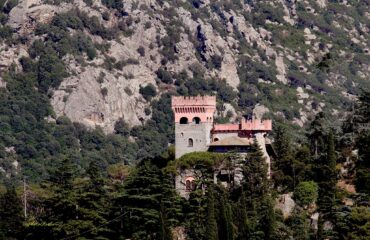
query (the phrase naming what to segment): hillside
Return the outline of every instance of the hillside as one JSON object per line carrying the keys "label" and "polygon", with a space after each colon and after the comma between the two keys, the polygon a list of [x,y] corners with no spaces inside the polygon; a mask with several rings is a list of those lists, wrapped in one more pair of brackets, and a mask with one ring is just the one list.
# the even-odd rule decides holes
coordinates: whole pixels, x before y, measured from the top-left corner
{"label": "hillside", "polygon": [[112,132],[116,121],[122,117],[131,126],[138,125],[143,121],[151,118],[150,101],[140,94],[140,87],[154,86],[157,99],[165,92],[193,95],[217,91],[220,101],[220,115],[229,111],[238,115],[248,114],[256,103],[266,106],[274,117],[287,119],[301,126],[315,113],[324,110],[342,119],[343,110],[356,96],[360,88],[370,87],[368,81],[370,56],[369,49],[369,6],[367,1],[259,1],[248,1],[244,4],[238,1],[161,1],[74,1],[52,0],[48,1],[28,0],[21,1],[17,4],[13,0],[6,3],[9,9],[3,13],[2,44],[0,57],[4,71],[15,63],[17,71],[24,71],[19,60],[23,57],[37,62],[42,46],[47,46],[57,55],[66,73],[50,84],[38,81],[48,94],[56,116],[66,115],[73,121],[80,122],[88,126],[100,126],[107,132]]}
{"label": "hillside", "polygon": [[[2,2],[0,37],[1,43],[0,58],[1,66],[0,86],[7,101],[19,103],[18,110],[4,105],[3,124],[11,136],[3,137],[2,144],[7,148],[18,148],[15,158],[28,159],[40,158],[39,153],[45,144],[41,144],[45,139],[38,136],[22,138],[16,132],[28,132],[38,124],[42,124],[42,128],[50,128],[59,116],[66,116],[69,120],[91,128],[100,127],[106,133],[121,133],[125,138],[120,142],[141,149],[138,153],[130,152],[126,158],[128,162],[161,153],[173,139],[172,115],[168,93],[184,95],[216,94],[218,101],[218,122],[224,122],[250,115],[254,111],[255,116],[273,118],[276,127],[280,123],[291,125],[297,138],[303,137],[302,127],[318,112],[325,111],[333,126],[338,126],[361,89],[369,88],[370,55],[369,50],[369,5],[367,1],[249,1],[220,1],[216,3],[208,1],[68,1],[10,0]],[[25,115],[21,117],[26,123],[20,128],[8,119],[10,113],[16,114],[19,110]],[[46,129],[46,139],[56,137]],[[52,151],[60,152],[60,146],[54,146]]]}
{"label": "hillside", "polygon": [[[370,0],[220,0],[0,0],[0,239],[162,239],[171,240],[320,239],[368,239],[370,218],[370,125]],[[217,95],[215,123],[239,122],[243,117],[272,118],[271,149],[273,153],[270,175],[258,142],[250,142],[247,153],[242,155],[193,152],[175,160],[174,137],[174,117],[171,107],[171,95]],[[181,198],[175,183],[178,175],[191,179],[183,184],[187,199]],[[233,168],[238,184],[234,185],[230,173]],[[215,183],[215,171],[224,180]]]}

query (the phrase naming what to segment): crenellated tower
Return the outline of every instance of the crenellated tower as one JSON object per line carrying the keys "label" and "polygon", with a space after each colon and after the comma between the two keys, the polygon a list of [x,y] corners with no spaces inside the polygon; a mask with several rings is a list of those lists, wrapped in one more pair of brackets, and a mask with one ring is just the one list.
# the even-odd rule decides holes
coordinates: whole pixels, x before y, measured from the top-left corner
{"label": "crenellated tower", "polygon": [[213,127],[214,115],[216,108],[216,96],[198,96],[194,97],[174,96],[172,98],[172,107],[175,117],[175,133],[176,155],[176,159],[187,153],[199,151],[207,151],[211,141],[211,131]]}

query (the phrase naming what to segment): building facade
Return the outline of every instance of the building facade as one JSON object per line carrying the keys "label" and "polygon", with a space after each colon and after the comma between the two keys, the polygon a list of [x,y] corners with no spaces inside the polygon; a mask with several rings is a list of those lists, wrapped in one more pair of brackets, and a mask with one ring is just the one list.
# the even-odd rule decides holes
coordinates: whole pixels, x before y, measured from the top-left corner
{"label": "building facade", "polygon": [[216,97],[214,96],[181,97],[173,96],[172,99],[172,107],[175,117],[175,135],[176,157],[177,159],[187,153],[198,151],[207,151],[209,146],[211,143],[211,132],[213,127],[214,115],[216,108]]}
{"label": "building facade", "polygon": [[[262,120],[258,119],[248,120],[242,119],[239,123],[221,124],[217,124],[213,121],[216,109],[216,96],[196,96],[194,97],[172,96],[172,108],[175,118],[175,139],[176,159],[188,153],[206,151],[225,153],[230,152],[238,153],[242,155],[247,153],[252,143],[256,140],[262,151],[268,167],[268,175],[270,175],[270,155],[273,153],[270,140],[266,137],[272,129],[272,120]],[[189,193],[196,187],[192,182],[200,177],[198,172],[191,169],[187,169],[179,172],[175,182],[178,193],[184,197],[188,197]],[[229,182],[222,182],[225,177],[230,180],[230,175],[237,185],[242,175],[242,166],[237,164],[234,170],[219,168],[214,174],[214,182],[219,181],[228,186],[233,185]]]}

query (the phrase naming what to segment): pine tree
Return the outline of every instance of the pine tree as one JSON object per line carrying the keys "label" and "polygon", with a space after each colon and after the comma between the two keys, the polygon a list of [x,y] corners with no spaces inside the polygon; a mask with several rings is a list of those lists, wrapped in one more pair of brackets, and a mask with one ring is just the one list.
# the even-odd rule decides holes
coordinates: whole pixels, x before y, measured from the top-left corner
{"label": "pine tree", "polygon": [[208,186],[207,195],[208,200],[207,203],[207,213],[206,232],[205,239],[208,240],[218,240],[218,233],[216,217],[215,208],[215,202],[214,191],[213,186]]}
{"label": "pine tree", "polygon": [[291,141],[290,136],[286,128],[279,126],[276,131],[276,135],[274,143],[274,147],[277,156],[273,166],[273,177],[275,184],[281,188],[286,187],[290,190],[294,189],[295,185],[296,185],[295,181],[296,179],[295,162],[292,151],[291,146]]}
{"label": "pine tree", "polygon": [[335,203],[336,177],[336,158],[334,138],[332,131],[328,134],[327,144],[326,157],[322,160],[324,160],[321,164],[320,169],[321,169],[320,173],[319,186],[319,194],[318,203],[321,211],[325,213],[332,213],[332,209]]}
{"label": "pine tree", "polygon": [[77,173],[77,169],[71,156],[69,156],[60,161],[58,166],[54,173],[51,174],[49,187],[52,193],[50,198],[46,199],[45,204],[46,213],[40,226],[41,227],[46,224],[51,228],[52,236],[44,236],[47,238],[61,238],[78,234],[78,196],[73,182]]}
{"label": "pine tree", "polygon": [[12,187],[7,187],[6,191],[4,195],[0,196],[0,239],[22,239],[23,224],[22,207],[21,202],[16,193],[14,186],[10,186]]}
{"label": "pine tree", "polygon": [[123,193],[117,200],[117,205],[121,210],[122,213],[127,213],[123,219],[123,228],[117,229],[118,233],[130,238],[137,239],[171,239],[171,234],[169,229],[177,223],[177,218],[181,213],[179,205],[179,199],[173,188],[169,183],[168,176],[164,175],[162,171],[150,161],[143,161],[132,175],[128,179],[124,187]]}
{"label": "pine tree", "polygon": [[299,240],[308,240],[310,236],[309,235],[310,226],[309,225],[307,212],[301,208],[300,207],[296,207],[293,211],[292,216],[288,219],[288,223],[293,232],[293,238]]}
{"label": "pine tree", "polygon": [[356,163],[356,176],[355,180],[356,190],[359,192],[363,193],[370,194],[370,131],[366,132],[362,132],[358,138],[357,141],[358,153],[359,157],[357,162]]}
{"label": "pine tree", "polygon": [[359,157],[356,163],[356,179],[355,177],[356,190],[363,193],[370,194],[370,90],[366,91],[364,90],[360,96],[354,120],[355,127],[357,135],[356,142],[356,146],[358,149],[358,153]]}
{"label": "pine tree", "polygon": [[108,239],[109,233],[110,231],[106,225],[110,206],[108,199],[108,194],[105,188],[104,189],[105,182],[101,172],[102,170],[99,168],[97,160],[93,160],[90,164],[87,170],[88,180],[78,191],[78,195],[77,199],[78,203],[78,210],[77,212],[79,225],[77,228],[79,233],[87,231],[89,232],[83,235],[83,236],[90,239]]}

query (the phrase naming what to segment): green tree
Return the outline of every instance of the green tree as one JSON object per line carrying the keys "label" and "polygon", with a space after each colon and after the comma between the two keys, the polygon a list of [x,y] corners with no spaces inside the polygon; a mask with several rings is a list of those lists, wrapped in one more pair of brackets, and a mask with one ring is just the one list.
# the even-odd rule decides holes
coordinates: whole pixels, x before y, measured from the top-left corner
{"label": "green tree", "polygon": [[304,182],[300,182],[297,186],[294,191],[294,195],[293,196],[296,203],[302,206],[307,206],[316,202],[318,195],[318,184],[313,181],[306,181]]}
{"label": "green tree", "polygon": [[167,239],[171,236],[168,228],[177,224],[177,218],[181,213],[178,205],[180,201],[168,179],[168,176],[164,175],[161,170],[150,161],[149,160],[141,162],[135,171],[126,181],[122,195],[117,198],[117,206],[121,213],[127,213],[123,219],[124,229],[117,229],[120,234],[135,239],[155,239],[159,236],[163,239]]}
{"label": "green tree", "polygon": [[359,157],[356,163],[356,176],[355,180],[356,190],[363,193],[370,194],[370,131],[366,132],[361,133],[357,140],[358,153]]}
{"label": "green tree", "polygon": [[354,119],[355,130],[357,134],[356,142],[356,146],[358,149],[358,160],[356,164],[356,179],[355,177],[356,190],[363,193],[370,194],[370,123],[370,91],[363,91],[359,97],[359,100],[357,104]]}
{"label": "green tree", "polygon": [[54,88],[58,87],[61,82],[63,78],[67,76],[67,72],[66,72],[64,63],[63,62],[52,49],[50,53],[48,53],[42,54],[38,63],[38,77],[39,87],[41,91],[46,92],[47,92],[50,87],[54,87]]}
{"label": "green tree", "polygon": [[335,203],[335,196],[337,179],[336,168],[336,157],[335,148],[334,137],[332,132],[330,132],[327,138],[327,144],[326,157],[322,159],[320,168],[319,183],[318,181],[319,189],[319,193],[318,204],[321,211],[325,213],[332,213],[333,208]]}
{"label": "green tree", "polygon": [[247,203],[245,194],[243,190],[242,190],[240,199],[239,200],[236,206],[236,223],[238,227],[237,236],[237,240],[249,239],[252,231],[252,227],[249,218],[247,211]]}
{"label": "green tree", "polygon": [[225,193],[220,193],[221,197],[219,203],[219,218],[218,233],[219,239],[229,240],[233,240],[234,238],[233,226],[232,221],[233,223],[232,216],[231,207],[227,197],[226,198]]}
{"label": "green tree", "polygon": [[210,240],[218,240],[218,232],[216,216],[215,209],[215,203],[214,190],[213,186],[208,186],[207,195],[207,211],[206,232],[205,239]]}
{"label": "green tree", "polygon": [[311,122],[309,130],[308,137],[310,139],[311,149],[313,154],[316,159],[320,156],[319,155],[325,151],[325,130],[325,117],[324,113],[321,112],[316,115],[314,120]]}
{"label": "green tree", "polygon": [[22,239],[23,223],[22,208],[22,204],[16,193],[14,186],[9,186],[11,187],[7,187],[6,191],[0,198],[0,238],[9,240],[14,239]]}
{"label": "green tree", "polygon": [[291,229],[293,234],[293,238],[299,240],[306,240],[310,239],[310,234],[309,236],[310,229],[308,217],[308,213],[300,207],[296,207],[293,211],[292,215],[288,220],[288,224]]}
{"label": "green tree", "polygon": [[279,126],[276,130],[276,134],[274,143],[274,147],[277,156],[272,167],[273,167],[273,178],[277,186],[281,188],[287,187],[289,191],[295,188],[296,182],[296,176],[295,161],[291,147],[292,146],[290,135],[285,127]]}
{"label": "green tree", "polygon": [[[60,161],[55,171],[51,173],[50,184],[46,185],[51,191],[51,195],[45,202],[45,206],[46,212],[38,226],[42,227],[46,224],[50,227],[52,236],[48,236],[45,234],[41,239],[69,237],[80,234],[79,233],[80,222],[78,220],[78,196],[75,189],[74,180],[77,175],[77,167],[74,162],[75,158],[73,155],[65,157]],[[34,239],[37,236],[33,236]]]}
{"label": "green tree", "polygon": [[246,164],[243,170],[244,177],[243,186],[246,196],[246,202],[248,219],[251,221],[251,238],[262,239],[272,239],[275,226],[275,212],[274,212],[270,189],[270,184],[267,175],[267,165],[263,156],[263,154],[256,140],[255,140],[251,147],[246,159]]}
{"label": "green tree", "polygon": [[243,170],[244,176],[245,178],[243,184],[244,190],[249,199],[254,200],[266,195],[269,190],[269,182],[267,178],[267,165],[265,159],[261,150],[256,140],[255,140],[251,147],[249,152],[246,158],[246,163]]}
{"label": "green tree", "polygon": [[351,230],[349,235],[349,239],[360,240],[370,239],[370,211],[368,207],[354,207],[351,212],[350,219]]}
{"label": "green tree", "polygon": [[77,213],[79,224],[77,228],[79,233],[84,233],[83,237],[90,239],[109,239],[109,233],[111,232],[106,224],[108,223],[109,211],[111,207],[108,199],[108,195],[107,191],[105,187],[105,178],[103,177],[101,168],[96,160],[92,160],[87,170],[88,181],[84,183],[83,182],[81,187],[77,189],[78,193],[77,199],[78,203],[78,209]]}

